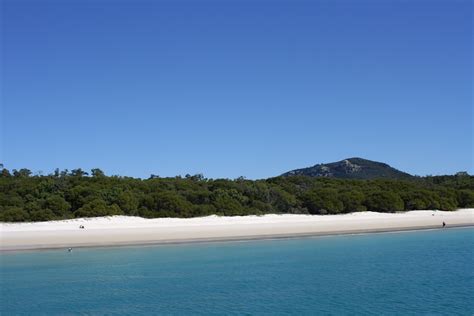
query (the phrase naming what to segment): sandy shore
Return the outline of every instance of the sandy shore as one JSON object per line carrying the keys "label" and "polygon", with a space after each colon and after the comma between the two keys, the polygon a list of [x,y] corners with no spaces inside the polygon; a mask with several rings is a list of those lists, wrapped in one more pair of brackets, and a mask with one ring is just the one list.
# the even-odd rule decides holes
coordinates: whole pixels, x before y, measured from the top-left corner
{"label": "sandy shore", "polygon": [[[33,223],[0,223],[0,251],[98,246],[175,243],[234,240],[340,234],[440,228],[444,220],[448,227],[474,226],[474,209],[463,209],[453,212],[433,211],[429,210],[392,214],[365,212],[340,215],[319,216],[313,215],[277,215],[230,217],[211,216],[207,217],[187,219],[166,218],[160,219],[145,219],[137,217],[119,216]],[[85,229],[78,229],[81,224]]]}

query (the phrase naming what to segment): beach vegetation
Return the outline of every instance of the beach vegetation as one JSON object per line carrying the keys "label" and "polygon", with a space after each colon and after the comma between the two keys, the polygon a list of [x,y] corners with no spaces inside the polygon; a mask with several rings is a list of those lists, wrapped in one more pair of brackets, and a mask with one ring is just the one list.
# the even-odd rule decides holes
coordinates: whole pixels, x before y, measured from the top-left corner
{"label": "beach vegetation", "polygon": [[397,212],[424,209],[454,210],[458,208],[474,207],[474,177],[465,174],[452,176],[418,177],[403,179],[342,179],[302,176],[278,177],[261,180],[249,180],[242,177],[235,179],[207,179],[202,174],[164,178],[155,176],[145,179],[115,176],[108,176],[99,169],[93,169],[89,172],[79,168],[71,171],[57,169],[49,175],[33,175],[29,169],[10,170],[3,169],[0,173],[0,221],[7,222],[42,221],[74,218],[119,215],[139,216],[148,218],[167,217],[192,217],[214,215],[236,216],[290,213],[299,214],[336,214],[367,211],[382,212]]}

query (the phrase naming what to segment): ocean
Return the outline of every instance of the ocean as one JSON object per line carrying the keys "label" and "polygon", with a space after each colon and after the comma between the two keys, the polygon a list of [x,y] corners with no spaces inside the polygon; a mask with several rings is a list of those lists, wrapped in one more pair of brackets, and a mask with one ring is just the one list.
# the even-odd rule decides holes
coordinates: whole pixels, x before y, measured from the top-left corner
{"label": "ocean", "polygon": [[474,315],[474,228],[460,228],[439,230],[255,241],[130,247],[91,248],[75,249],[70,253],[64,250],[5,253],[0,255],[1,278],[0,315],[53,315],[76,314],[99,315],[184,315],[352,315],[356,314],[375,315]]}

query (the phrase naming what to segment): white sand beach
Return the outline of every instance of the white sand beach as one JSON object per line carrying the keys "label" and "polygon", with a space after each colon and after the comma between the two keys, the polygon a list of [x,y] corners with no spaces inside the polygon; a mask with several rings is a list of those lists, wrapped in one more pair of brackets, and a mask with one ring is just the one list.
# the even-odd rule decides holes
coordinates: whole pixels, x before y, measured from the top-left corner
{"label": "white sand beach", "polygon": [[[294,215],[290,214],[257,216],[227,217],[214,216],[185,219],[171,218],[147,219],[136,217],[119,216],[32,223],[0,223],[0,251],[40,249],[94,246],[100,246],[177,243],[236,240],[343,234],[425,229],[441,228],[444,221],[448,227],[474,226],[474,209],[463,209],[452,212],[427,210],[393,214],[365,212],[337,215]],[[79,229],[82,224],[85,229]]]}

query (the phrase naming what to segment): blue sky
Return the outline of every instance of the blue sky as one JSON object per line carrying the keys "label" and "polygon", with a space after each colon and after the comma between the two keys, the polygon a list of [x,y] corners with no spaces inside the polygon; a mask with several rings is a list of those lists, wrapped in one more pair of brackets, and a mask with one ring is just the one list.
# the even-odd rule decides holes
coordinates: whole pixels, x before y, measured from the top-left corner
{"label": "blue sky", "polygon": [[59,1],[2,0],[2,50],[1,160],[8,169],[25,167],[46,173],[56,168],[101,168],[108,174],[148,177],[151,173],[166,176],[200,173],[212,178],[245,176],[252,179],[274,176],[289,170],[356,156],[386,162],[397,168],[415,174],[450,174],[464,169],[473,174],[472,23],[472,2],[468,0],[318,1],[198,1],[111,1],[107,0]]}

